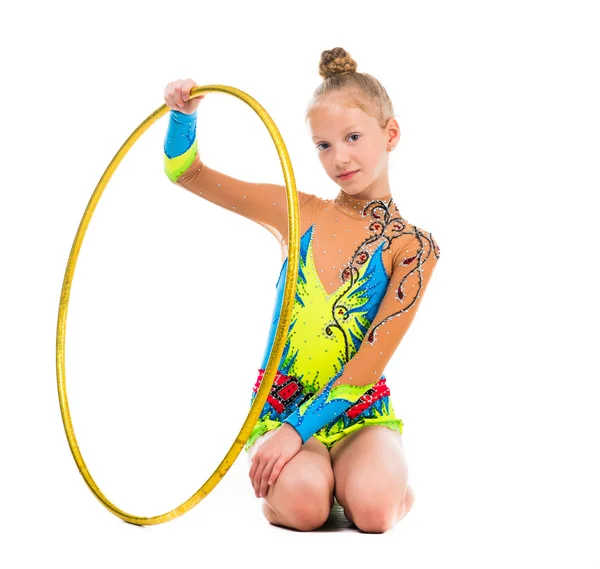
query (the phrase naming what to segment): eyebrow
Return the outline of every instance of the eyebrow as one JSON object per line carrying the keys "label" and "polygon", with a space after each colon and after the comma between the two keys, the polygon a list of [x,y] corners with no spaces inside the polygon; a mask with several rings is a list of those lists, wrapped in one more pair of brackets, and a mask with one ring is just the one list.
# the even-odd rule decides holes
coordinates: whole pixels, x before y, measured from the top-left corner
{"label": "eyebrow", "polygon": [[[355,124],[350,126],[345,129],[346,131],[351,130],[360,126],[361,125]],[[316,135],[312,137],[313,140],[319,138],[324,138],[318,135]]]}

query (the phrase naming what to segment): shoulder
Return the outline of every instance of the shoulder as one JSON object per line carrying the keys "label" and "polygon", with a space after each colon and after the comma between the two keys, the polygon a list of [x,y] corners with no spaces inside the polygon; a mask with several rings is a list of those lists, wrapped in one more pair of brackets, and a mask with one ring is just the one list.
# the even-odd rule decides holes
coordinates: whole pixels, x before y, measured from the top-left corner
{"label": "shoulder", "polygon": [[301,192],[298,192],[299,198],[299,203],[301,208],[305,205],[314,209],[322,207],[326,207],[331,200],[327,200],[320,197],[315,194],[309,194]]}
{"label": "shoulder", "polygon": [[440,255],[440,249],[438,244],[431,231],[422,228],[402,218],[402,222],[395,232],[395,236],[392,241],[394,260],[394,265],[408,265],[416,256],[423,262],[428,261],[435,263]]}
{"label": "shoulder", "polygon": [[[300,233],[302,236],[309,226],[313,223],[315,218],[322,209],[327,206],[326,201],[314,194],[297,190],[300,219]],[[287,255],[287,248],[288,228],[286,227],[285,231],[281,237],[280,242],[283,247],[283,251],[284,259]]]}
{"label": "shoulder", "polygon": [[332,200],[324,199],[315,194],[310,193],[298,192],[299,204],[301,214],[308,220],[309,216],[312,221],[320,214],[320,212],[326,209]]}

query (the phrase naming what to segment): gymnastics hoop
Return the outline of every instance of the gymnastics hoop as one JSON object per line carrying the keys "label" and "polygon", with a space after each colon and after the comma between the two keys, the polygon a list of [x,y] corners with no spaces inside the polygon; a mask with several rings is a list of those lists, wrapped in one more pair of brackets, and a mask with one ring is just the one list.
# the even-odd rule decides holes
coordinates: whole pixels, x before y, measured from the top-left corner
{"label": "gymnastics hoop", "polygon": [[239,89],[225,85],[216,84],[192,87],[189,98],[194,98],[204,93],[219,92],[232,95],[248,104],[259,116],[268,130],[274,142],[284,174],[288,212],[288,265],[279,322],[267,365],[253,404],[234,442],[217,468],[204,484],[183,504],[163,514],[151,517],[134,516],[118,508],[104,496],[90,474],[81,455],[72,424],[66,390],[65,355],[66,321],[71,285],[79,252],[88,226],[96,206],[109,180],[125,155],[141,135],[153,124],[171,109],[165,104],[158,108],[139,125],[120,148],[104,172],[91,197],[78,228],[70,253],[63,282],[58,313],[56,358],[59,402],[62,418],[68,442],[79,471],[92,492],[108,510],[126,522],[137,525],[156,525],[179,517],[199,503],[220,482],[234,462],[251,434],[270,391],[282,355],[291,318],[298,273],[299,239],[299,204],[291,162],[285,145],[277,127],[264,108],[253,98]]}

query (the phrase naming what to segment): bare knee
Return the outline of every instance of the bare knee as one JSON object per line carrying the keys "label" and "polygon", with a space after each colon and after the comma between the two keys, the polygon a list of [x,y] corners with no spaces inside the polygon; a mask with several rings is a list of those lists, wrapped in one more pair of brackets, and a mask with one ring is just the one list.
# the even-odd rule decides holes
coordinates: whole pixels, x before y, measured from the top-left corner
{"label": "bare knee", "polygon": [[332,503],[332,496],[328,482],[323,478],[319,477],[311,479],[307,476],[300,476],[296,478],[280,476],[268,493],[265,500],[274,515],[262,508],[269,522],[279,525],[284,525],[300,531],[312,531],[322,526],[328,519]]}
{"label": "bare knee", "polygon": [[398,503],[391,498],[376,492],[365,492],[357,499],[353,500],[348,504],[353,522],[361,531],[371,533],[383,533],[393,528],[394,526],[404,514],[404,502]]}
{"label": "bare knee", "polygon": [[375,506],[371,508],[365,505],[357,509],[353,509],[351,512],[353,522],[361,531],[369,533],[383,533],[393,528],[398,520],[398,514],[392,509],[387,506]]}

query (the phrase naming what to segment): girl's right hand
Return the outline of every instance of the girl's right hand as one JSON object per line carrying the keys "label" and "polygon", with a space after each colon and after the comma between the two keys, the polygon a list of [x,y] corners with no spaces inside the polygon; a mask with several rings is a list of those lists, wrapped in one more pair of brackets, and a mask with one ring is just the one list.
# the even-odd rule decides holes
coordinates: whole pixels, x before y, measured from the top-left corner
{"label": "girl's right hand", "polygon": [[202,95],[190,99],[189,96],[192,88],[197,85],[193,79],[189,78],[184,81],[179,79],[173,82],[168,83],[165,89],[164,94],[165,104],[171,109],[188,115],[195,112],[200,102],[206,95]]}

